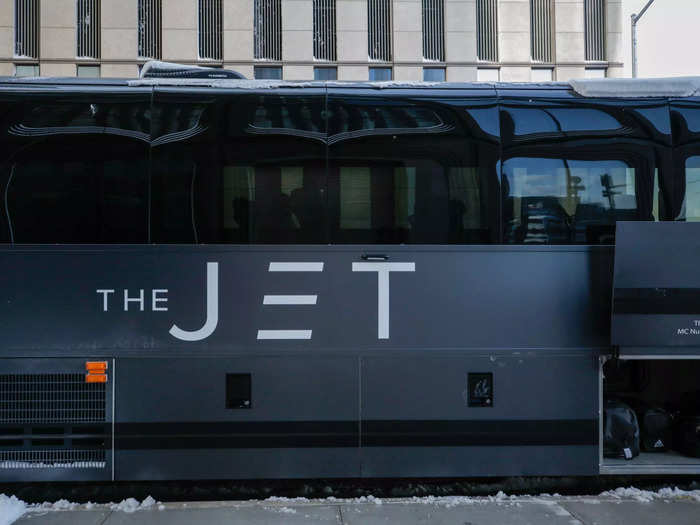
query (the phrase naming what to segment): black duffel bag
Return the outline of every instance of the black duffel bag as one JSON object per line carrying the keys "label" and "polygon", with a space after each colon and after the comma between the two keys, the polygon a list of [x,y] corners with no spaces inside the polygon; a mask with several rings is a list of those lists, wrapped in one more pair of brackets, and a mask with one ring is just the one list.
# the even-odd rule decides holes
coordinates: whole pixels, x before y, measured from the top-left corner
{"label": "black duffel bag", "polygon": [[605,457],[616,458],[623,458],[630,460],[639,455],[640,451],[640,430],[637,418],[633,409],[628,405],[617,399],[606,399],[604,409],[604,434],[603,452]]}
{"label": "black duffel bag", "polygon": [[691,391],[683,394],[681,398],[680,409],[680,414],[674,427],[674,448],[679,452],[685,455],[696,457],[700,457],[700,391]]}
{"label": "black duffel bag", "polygon": [[634,409],[636,414],[640,429],[640,446],[642,451],[647,452],[662,452],[671,448],[673,437],[673,417],[669,412],[660,407],[638,399],[624,398],[624,402]]}

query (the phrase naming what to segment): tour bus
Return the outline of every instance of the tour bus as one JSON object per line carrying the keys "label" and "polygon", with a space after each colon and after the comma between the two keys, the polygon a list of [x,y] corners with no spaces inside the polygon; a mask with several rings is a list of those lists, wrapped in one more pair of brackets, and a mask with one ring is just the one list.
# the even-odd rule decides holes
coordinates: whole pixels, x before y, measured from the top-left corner
{"label": "tour bus", "polygon": [[281,82],[223,78],[188,78],[165,74],[132,80],[31,78],[0,78],[0,481],[303,478],[367,478],[700,473],[700,460],[672,449],[624,459],[603,456],[603,406],[607,396],[632,396],[672,408],[700,379],[699,241],[700,187],[700,80],[586,80],[549,84]]}

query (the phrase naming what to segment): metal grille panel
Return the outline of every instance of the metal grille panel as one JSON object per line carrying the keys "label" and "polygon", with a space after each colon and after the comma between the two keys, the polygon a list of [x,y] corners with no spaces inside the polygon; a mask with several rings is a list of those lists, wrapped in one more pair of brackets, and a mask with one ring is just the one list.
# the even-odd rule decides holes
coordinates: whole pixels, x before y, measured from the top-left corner
{"label": "metal grille panel", "polygon": [[221,61],[223,58],[223,9],[221,0],[199,0],[199,59]]}
{"label": "metal grille panel", "polygon": [[336,45],[336,4],[335,0],[313,0],[313,47],[315,59],[324,60],[335,61],[337,56]]}
{"label": "metal grille panel", "polygon": [[553,15],[553,0],[531,0],[530,5],[531,33],[531,54],[533,61],[540,62],[551,63],[552,59],[553,25],[552,27]]}
{"label": "metal grille panel", "polygon": [[423,55],[424,59],[443,62],[445,60],[444,39],[444,0],[422,0],[422,23],[423,45]]}
{"label": "metal grille panel", "polygon": [[81,469],[90,468],[106,468],[106,450],[17,450],[15,451],[0,451],[0,469],[28,469],[51,468]]}
{"label": "metal grille panel", "polygon": [[0,376],[0,423],[83,423],[104,422],[106,417],[106,383],[86,383],[84,374],[8,374]]}
{"label": "metal grille panel", "polygon": [[606,61],[606,52],[605,48],[606,44],[605,34],[606,30],[605,4],[605,0],[585,0],[584,6],[585,14],[585,50],[586,60],[591,61]]}
{"label": "metal grille panel", "polygon": [[391,30],[392,26],[391,13],[391,0],[368,0],[368,55],[371,60],[388,61],[392,61]]}
{"label": "metal grille panel", "polygon": [[40,32],[39,19],[39,0],[15,0],[15,32],[14,53],[16,57],[39,59],[39,36]]}
{"label": "metal grille panel", "polygon": [[138,54],[140,58],[156,59],[160,59],[162,55],[162,9],[161,0],[138,0]]}
{"label": "metal grille panel", "polygon": [[77,56],[80,58],[91,58],[98,59],[100,56],[100,23],[99,0],[77,0]]}
{"label": "metal grille panel", "polygon": [[282,60],[282,29],[281,6],[281,0],[255,0],[254,9],[254,59],[262,59],[280,61]]}
{"label": "metal grille panel", "polygon": [[498,26],[497,19],[498,13],[497,0],[477,0],[477,56],[479,60],[493,62],[498,62]]}

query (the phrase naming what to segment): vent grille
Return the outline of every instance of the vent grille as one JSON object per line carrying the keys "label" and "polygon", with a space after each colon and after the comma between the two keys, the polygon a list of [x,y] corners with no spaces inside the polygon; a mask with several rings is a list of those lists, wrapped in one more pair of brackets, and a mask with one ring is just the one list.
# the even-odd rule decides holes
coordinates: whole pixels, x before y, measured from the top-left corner
{"label": "vent grille", "polygon": [[314,58],[321,60],[335,61],[337,56],[336,49],[336,4],[335,0],[313,0],[313,44]]}
{"label": "vent grille", "polygon": [[493,62],[498,62],[498,45],[497,0],[477,0],[477,56],[479,60]]}
{"label": "vent grille", "polygon": [[162,20],[162,9],[161,0],[138,0],[138,54],[140,58],[149,59],[160,59],[162,52],[161,34]]}
{"label": "vent grille", "polygon": [[587,61],[606,61],[605,42],[606,21],[605,16],[605,0],[585,0],[584,8],[585,12],[585,53]]}
{"label": "vent grille", "polygon": [[199,59],[221,61],[223,58],[223,28],[222,21],[223,19],[222,0],[199,0]]}
{"label": "vent grille", "polygon": [[391,32],[392,23],[391,20],[391,4],[390,0],[368,0],[368,55],[371,60],[384,61],[392,61]]}
{"label": "vent grille", "polygon": [[254,9],[254,59],[282,61],[282,29],[281,6],[281,0],[255,0]]}
{"label": "vent grille", "polygon": [[84,374],[77,374],[16,374],[0,375],[0,423],[90,423],[104,422],[106,418],[106,383],[86,383]]}
{"label": "vent grille", "polygon": [[80,58],[91,58],[98,59],[100,56],[100,44],[99,40],[100,30],[100,23],[99,0],[77,0],[77,56]]}
{"label": "vent grille", "polygon": [[39,0],[15,0],[15,43],[14,52],[16,57],[21,58],[39,58],[39,36],[40,32],[39,21]]}
{"label": "vent grille", "polygon": [[423,57],[427,60],[443,62],[445,60],[444,43],[444,0],[422,0],[422,24],[423,46]]}
{"label": "vent grille", "polygon": [[75,469],[106,468],[106,450],[17,450],[15,451],[0,451],[0,469],[26,469],[55,468]]}
{"label": "vent grille", "polygon": [[548,63],[552,63],[552,15],[553,9],[552,0],[531,0],[530,8],[531,24],[531,52],[533,61]]}

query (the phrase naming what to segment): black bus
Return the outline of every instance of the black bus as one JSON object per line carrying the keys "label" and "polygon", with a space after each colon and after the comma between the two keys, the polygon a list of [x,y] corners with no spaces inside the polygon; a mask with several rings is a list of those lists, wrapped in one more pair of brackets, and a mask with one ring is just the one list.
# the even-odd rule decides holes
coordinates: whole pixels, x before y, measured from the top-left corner
{"label": "black bus", "polygon": [[580,475],[632,473],[700,473],[700,460],[672,449],[627,460],[602,457],[604,397],[628,395],[670,405],[692,390],[700,375],[694,359],[700,348],[690,333],[667,337],[665,322],[693,323],[693,294],[668,315],[669,290],[693,289],[696,228],[691,223],[700,219],[700,98],[693,95],[694,82],[615,81],[533,84],[286,83],[220,79],[85,80],[5,78],[0,87],[0,481]]}

